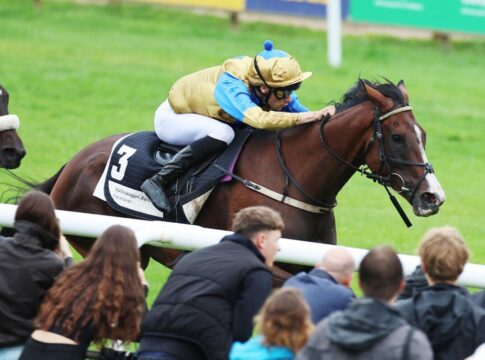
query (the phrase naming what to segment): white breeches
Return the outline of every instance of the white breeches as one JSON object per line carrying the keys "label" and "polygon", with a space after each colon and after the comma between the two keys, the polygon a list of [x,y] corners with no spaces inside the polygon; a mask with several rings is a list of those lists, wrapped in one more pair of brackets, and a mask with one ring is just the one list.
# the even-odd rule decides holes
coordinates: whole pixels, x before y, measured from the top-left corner
{"label": "white breeches", "polygon": [[154,126],[156,134],[161,140],[174,145],[182,146],[187,145],[197,140],[206,136],[225,142],[229,145],[234,138],[234,130],[228,125],[218,120],[201,115],[195,114],[178,114],[174,112],[167,99],[158,108],[155,113],[154,120]]}

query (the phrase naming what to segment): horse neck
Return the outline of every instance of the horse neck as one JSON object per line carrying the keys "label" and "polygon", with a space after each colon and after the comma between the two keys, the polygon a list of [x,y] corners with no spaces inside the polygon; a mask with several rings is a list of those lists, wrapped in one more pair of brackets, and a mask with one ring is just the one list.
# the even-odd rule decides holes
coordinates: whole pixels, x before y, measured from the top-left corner
{"label": "horse neck", "polygon": [[[291,149],[283,153],[289,169],[297,180],[308,193],[323,201],[330,201],[335,198],[340,190],[348,181],[355,171],[334,157],[323,147],[320,137],[321,123],[316,123],[305,128],[299,133],[293,133],[285,139],[288,143],[286,149]],[[334,116],[323,128],[325,143],[344,160],[357,166],[361,165],[364,148],[371,135],[373,115],[373,105],[367,101]]]}

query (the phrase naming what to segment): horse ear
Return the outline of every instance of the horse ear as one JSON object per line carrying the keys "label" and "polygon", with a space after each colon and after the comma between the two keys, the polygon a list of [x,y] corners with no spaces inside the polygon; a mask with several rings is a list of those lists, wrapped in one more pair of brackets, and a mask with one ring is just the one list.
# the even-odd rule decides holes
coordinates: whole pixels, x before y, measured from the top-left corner
{"label": "horse ear", "polygon": [[370,101],[371,101],[378,106],[380,111],[382,112],[386,112],[390,110],[393,106],[393,101],[389,98],[386,97],[377,90],[363,81],[361,79],[360,81],[361,85],[368,96]]}
{"label": "horse ear", "polygon": [[408,104],[409,102],[409,98],[407,90],[404,84],[404,80],[400,80],[397,85],[397,86],[400,90],[403,96],[405,103]]}

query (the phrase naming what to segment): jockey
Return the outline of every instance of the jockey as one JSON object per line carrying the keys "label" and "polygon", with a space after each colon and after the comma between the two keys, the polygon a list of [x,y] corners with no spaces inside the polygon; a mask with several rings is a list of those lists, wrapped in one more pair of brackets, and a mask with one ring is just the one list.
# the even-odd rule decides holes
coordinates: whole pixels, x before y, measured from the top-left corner
{"label": "jockey", "polygon": [[154,121],[156,134],[162,141],[175,145],[184,146],[161,171],[143,183],[141,189],[150,199],[156,207],[162,211],[167,212],[171,211],[171,206],[165,194],[165,189],[170,182],[187,171],[190,166],[199,162],[211,155],[224,149],[231,143],[234,137],[234,130],[229,124],[239,122],[258,129],[276,130],[322,119],[327,113],[333,115],[335,110],[332,105],[316,112],[311,112],[301,104],[295,92],[300,86],[302,81],[310,77],[312,72],[302,72],[299,63],[286,52],[274,49],[272,41],[265,41],[264,50],[253,58],[245,56],[228,59],[220,66],[211,67],[185,76],[178,80],[169,91],[168,99],[162,103],[156,111]]}

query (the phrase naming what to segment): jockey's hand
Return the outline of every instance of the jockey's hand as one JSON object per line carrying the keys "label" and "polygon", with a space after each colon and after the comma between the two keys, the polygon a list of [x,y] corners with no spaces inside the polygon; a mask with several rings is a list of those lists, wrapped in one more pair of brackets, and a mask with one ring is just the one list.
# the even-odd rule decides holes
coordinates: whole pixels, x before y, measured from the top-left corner
{"label": "jockey's hand", "polygon": [[324,108],[320,111],[322,120],[328,113],[329,116],[333,116],[335,114],[336,110],[335,105],[330,105]]}
{"label": "jockey's hand", "polygon": [[319,111],[309,112],[302,113],[302,116],[299,123],[302,124],[310,122],[320,121],[321,120],[328,114],[332,117],[335,113],[335,107],[334,105],[330,105]]}

